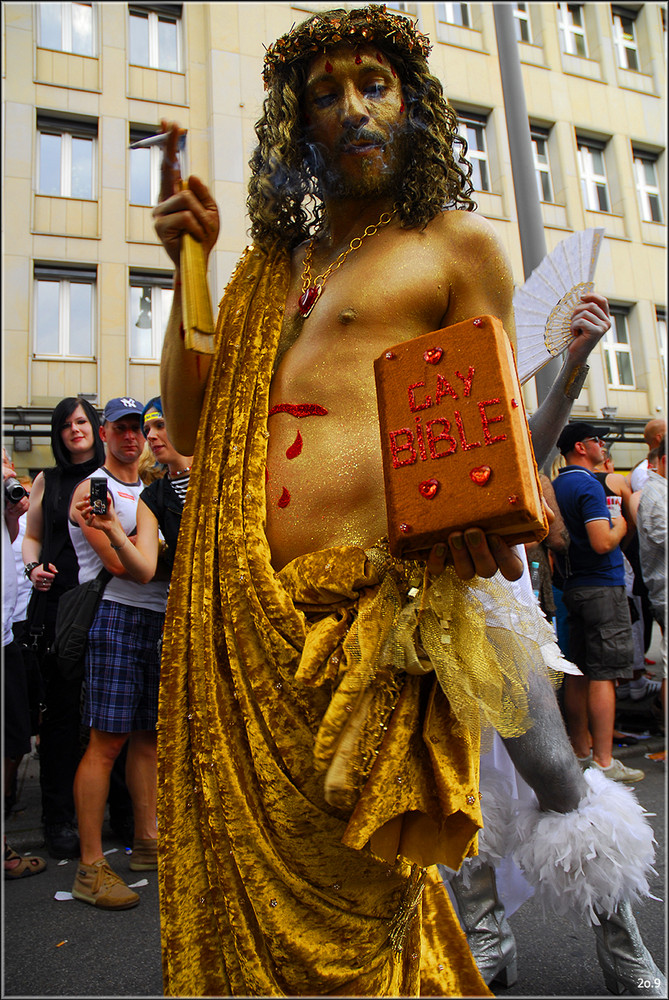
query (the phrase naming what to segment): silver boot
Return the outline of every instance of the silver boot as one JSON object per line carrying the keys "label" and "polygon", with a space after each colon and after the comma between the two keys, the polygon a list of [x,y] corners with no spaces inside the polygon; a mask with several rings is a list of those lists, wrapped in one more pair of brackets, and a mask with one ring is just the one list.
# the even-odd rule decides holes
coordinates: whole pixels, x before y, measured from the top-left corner
{"label": "silver boot", "polygon": [[606,987],[613,995],[627,992],[632,995],[650,997],[667,997],[667,981],[643,943],[629,901],[624,899],[618,906],[617,911],[610,916],[596,913],[601,922],[600,926],[592,925],[596,938],[597,956],[603,972]]}
{"label": "silver boot", "polygon": [[517,981],[516,943],[497,892],[494,867],[476,858],[464,862],[460,870],[445,882],[454,900],[459,918],[472,954],[481,975],[487,985],[495,981],[506,987],[512,986]]}

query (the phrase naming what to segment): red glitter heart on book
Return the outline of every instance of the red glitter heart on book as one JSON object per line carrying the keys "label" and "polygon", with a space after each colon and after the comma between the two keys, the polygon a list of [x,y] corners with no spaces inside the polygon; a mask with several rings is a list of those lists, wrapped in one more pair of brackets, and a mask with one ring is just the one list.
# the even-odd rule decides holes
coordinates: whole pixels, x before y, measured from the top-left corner
{"label": "red glitter heart on book", "polygon": [[423,357],[426,362],[430,364],[437,364],[441,360],[443,353],[443,349],[439,347],[429,349],[424,352]]}
{"label": "red glitter heart on book", "polygon": [[492,473],[491,467],[487,466],[474,467],[470,472],[470,477],[475,484],[480,485],[485,485],[488,481]]}
{"label": "red glitter heart on book", "polygon": [[439,481],[435,479],[430,479],[419,484],[419,491],[422,496],[427,499],[432,499],[436,494],[440,485]]}

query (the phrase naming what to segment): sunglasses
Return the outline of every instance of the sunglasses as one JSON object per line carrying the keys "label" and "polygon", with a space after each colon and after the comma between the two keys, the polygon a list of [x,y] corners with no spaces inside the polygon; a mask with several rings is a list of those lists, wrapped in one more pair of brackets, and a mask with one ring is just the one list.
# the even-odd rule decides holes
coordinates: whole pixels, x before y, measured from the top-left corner
{"label": "sunglasses", "polygon": [[603,438],[597,437],[589,437],[581,440],[583,440],[583,442],[594,441],[600,445],[604,447],[606,443]]}

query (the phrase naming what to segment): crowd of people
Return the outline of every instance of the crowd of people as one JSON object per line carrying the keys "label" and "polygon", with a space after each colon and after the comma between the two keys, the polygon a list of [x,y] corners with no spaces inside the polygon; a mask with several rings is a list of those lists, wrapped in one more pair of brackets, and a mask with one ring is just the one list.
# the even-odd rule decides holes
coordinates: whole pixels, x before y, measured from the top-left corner
{"label": "crowd of people", "polygon": [[[6,588],[3,626],[20,625],[19,640],[6,638],[6,719],[9,723],[5,751],[5,816],[12,809],[16,772],[23,756],[31,750],[30,735],[37,736],[45,845],[51,857],[80,859],[72,896],[103,909],[125,909],[140,901],[104,861],[101,838],[105,811],[109,805],[110,826],[132,847],[131,870],[157,869],[155,726],[157,721],[160,654],[167,591],[192,458],[177,453],[167,434],[159,396],[145,405],[130,397],[112,398],[104,408],[102,419],[86,399],[68,396],[54,408],[51,423],[51,444],[56,466],[39,472],[23,499],[4,508],[7,526],[17,523],[13,554],[21,559],[12,576],[16,589]],[[53,648],[60,597],[105,569],[108,580],[88,637],[87,658],[81,672],[66,672]],[[43,872],[46,863],[39,857],[24,859],[18,869],[6,847],[6,878]],[[96,514],[90,499],[90,478],[103,478],[107,492],[108,512]],[[5,461],[4,479],[13,477],[13,465]],[[19,592],[28,589],[32,596],[19,602]],[[38,671],[27,669],[36,658]]]}
{"label": "crowd of people", "polygon": [[[525,551],[473,526],[437,543],[421,561],[390,557],[372,362],[400,336],[409,339],[484,314],[495,314],[513,337],[512,271],[492,227],[473,212],[471,174],[455,117],[426,63],[430,43],[409,20],[375,6],[313,15],[267,49],[264,73],[267,96],[251,167],[248,203],[253,241],[225,291],[212,354],[187,351],[181,303],[181,242],[185,232],[200,242],[208,258],[220,229],[216,201],[197,177],[181,185],[176,161],[179,126],[162,122],[167,137],[156,229],[175,267],[173,308],[165,334],[160,396],[143,405],[129,396],[109,400],[100,421],[81,399],[64,399],[55,412],[51,438],[56,467],[37,476],[30,498],[23,555],[46,664],[40,749],[45,836],[50,855],[79,858],[72,896],[99,909],[126,910],[140,902],[102,853],[101,832],[115,768],[123,750],[133,829],[131,869],[158,870],[166,995],[490,995],[489,983],[515,978],[515,946],[505,918],[501,873],[507,859],[538,894],[590,921],[607,987],[661,997],[667,983],[641,940],[630,903],[648,892],[653,834],[628,783],[644,776],[611,757],[617,680],[648,694],[648,680],[634,676],[634,645],[621,546],[636,518],[640,573],[653,614],[663,629],[662,504],[666,491],[664,449],[640,494],[594,472],[606,458],[597,427],[567,422],[593,349],[610,325],[608,301],[593,291],[574,309],[563,369],[530,423],[537,463],[545,464],[556,442],[567,463],[544,487],[552,522],[534,589]],[[60,593],[104,574],[108,581],[89,633],[83,676],[63,687],[48,653]],[[30,747],[30,718],[21,710],[4,753],[14,764]],[[6,846],[5,877],[38,874],[44,860],[16,857]],[[146,487],[139,476],[145,438],[164,475]],[[5,505],[5,530],[12,539],[27,502]],[[562,624],[562,653],[531,589]],[[91,499],[90,480],[106,480],[107,511]],[[567,735],[554,691],[562,671]],[[88,736],[84,752],[74,752],[83,726]]]}

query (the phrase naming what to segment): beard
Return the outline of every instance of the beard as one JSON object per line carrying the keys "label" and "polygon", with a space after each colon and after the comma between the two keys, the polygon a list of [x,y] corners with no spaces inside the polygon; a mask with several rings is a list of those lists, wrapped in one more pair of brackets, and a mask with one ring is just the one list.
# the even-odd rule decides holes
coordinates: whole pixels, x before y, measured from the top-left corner
{"label": "beard", "polygon": [[339,141],[338,152],[353,141],[366,141],[376,143],[383,149],[383,163],[380,157],[358,160],[359,171],[354,175],[340,168],[338,160],[331,161],[323,146],[308,144],[306,160],[318,183],[321,196],[332,200],[355,199],[367,199],[400,195],[401,182],[410,161],[410,145],[408,132],[404,129],[397,131],[389,140],[374,131],[363,128],[346,133]]}

